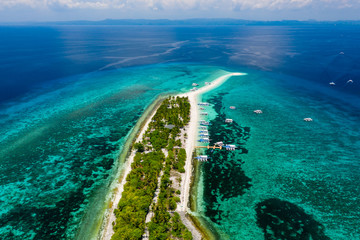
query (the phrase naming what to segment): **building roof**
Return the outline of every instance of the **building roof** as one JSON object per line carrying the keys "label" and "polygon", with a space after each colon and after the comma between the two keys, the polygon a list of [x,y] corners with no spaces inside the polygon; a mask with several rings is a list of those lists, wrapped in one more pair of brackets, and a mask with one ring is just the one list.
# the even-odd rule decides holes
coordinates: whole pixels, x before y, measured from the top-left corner
{"label": "building roof", "polygon": [[166,125],[163,127],[170,129],[174,128],[175,126],[176,125],[168,124],[170,125]]}

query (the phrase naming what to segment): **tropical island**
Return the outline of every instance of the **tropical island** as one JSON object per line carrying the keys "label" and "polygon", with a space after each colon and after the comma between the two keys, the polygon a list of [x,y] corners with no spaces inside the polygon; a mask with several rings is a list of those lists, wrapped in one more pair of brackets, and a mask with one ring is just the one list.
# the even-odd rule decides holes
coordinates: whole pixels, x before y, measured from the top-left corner
{"label": "tropical island", "polygon": [[101,239],[111,240],[124,239],[202,239],[203,235],[189,217],[189,211],[188,207],[192,167],[193,155],[199,120],[198,99],[203,93],[215,88],[223,83],[233,75],[244,75],[240,73],[228,73],[207,84],[203,87],[184,94],[161,99],[146,121],[132,145],[131,153],[127,160],[127,164],[119,181],[118,188],[112,199],[113,203],[109,209],[101,235]]}

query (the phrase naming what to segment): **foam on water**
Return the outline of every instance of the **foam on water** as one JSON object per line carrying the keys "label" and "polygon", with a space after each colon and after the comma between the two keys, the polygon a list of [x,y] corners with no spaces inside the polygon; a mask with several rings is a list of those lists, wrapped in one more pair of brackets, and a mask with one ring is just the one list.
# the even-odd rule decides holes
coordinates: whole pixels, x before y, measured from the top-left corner
{"label": "foam on water", "polygon": [[[359,108],[354,103],[360,102],[355,96],[333,96],[334,90],[327,91],[327,86],[310,85],[299,78],[296,83],[289,77],[251,71],[249,75],[241,78],[232,78],[219,88],[204,95],[203,100],[214,104],[218,116],[212,121],[213,125],[209,129],[213,142],[221,141],[234,143],[240,147],[235,153],[207,152],[213,156],[213,160],[201,165],[204,177],[199,188],[203,190],[203,199],[199,199],[198,203],[204,205],[198,209],[205,209],[205,217],[213,223],[225,239],[311,239],[352,239],[360,239],[358,228],[360,216],[359,200],[360,192],[358,181],[360,177],[358,157],[360,153]],[[232,118],[235,122],[231,125],[223,123],[224,118]],[[306,117],[313,117],[313,122],[302,121]],[[261,109],[264,114],[254,114],[255,109]],[[231,110],[228,106],[237,106],[236,110]]]}

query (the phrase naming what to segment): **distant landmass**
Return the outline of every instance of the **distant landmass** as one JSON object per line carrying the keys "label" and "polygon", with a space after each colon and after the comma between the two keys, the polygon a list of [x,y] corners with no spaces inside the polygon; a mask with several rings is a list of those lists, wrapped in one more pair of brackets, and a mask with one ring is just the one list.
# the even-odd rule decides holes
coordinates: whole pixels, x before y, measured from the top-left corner
{"label": "distant landmass", "polygon": [[108,19],[97,21],[80,20],[72,21],[65,21],[43,22],[32,22],[0,23],[0,24],[5,25],[200,25],[204,26],[209,25],[296,25],[319,24],[352,24],[356,25],[360,24],[360,21],[326,21],[308,20],[304,21],[292,20],[270,21],[259,21],[239,19],[215,18],[214,19],[200,18],[194,19],[173,20],[165,19]]}

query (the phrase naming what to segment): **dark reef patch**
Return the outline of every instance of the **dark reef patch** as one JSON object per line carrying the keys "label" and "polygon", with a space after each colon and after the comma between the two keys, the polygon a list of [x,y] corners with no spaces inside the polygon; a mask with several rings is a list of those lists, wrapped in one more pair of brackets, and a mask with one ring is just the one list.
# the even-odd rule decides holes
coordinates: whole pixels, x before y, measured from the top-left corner
{"label": "dark reef patch", "polygon": [[257,224],[263,231],[265,240],[330,240],[330,238],[325,235],[324,231],[325,227],[320,223],[315,220],[312,216],[308,214],[301,208],[292,203],[275,198],[271,198],[257,204],[256,208],[257,216]]}
{"label": "dark reef patch", "polygon": [[210,145],[214,145],[215,142],[222,141],[228,144],[234,144],[238,147],[236,151],[216,150],[207,150],[207,154],[212,158],[205,164],[203,164],[204,176],[204,199],[206,206],[206,215],[214,222],[220,224],[223,212],[218,209],[218,201],[219,199],[223,200],[241,195],[243,194],[246,189],[250,188],[251,184],[250,183],[251,179],[247,177],[241,167],[243,163],[241,159],[241,154],[245,154],[249,151],[244,146],[244,142],[250,137],[250,127],[242,127],[235,122],[228,124],[224,122],[226,115],[221,111],[223,110],[222,101],[224,94],[218,94],[207,101],[212,104],[217,114],[216,118],[212,121],[209,130],[211,140]]}

